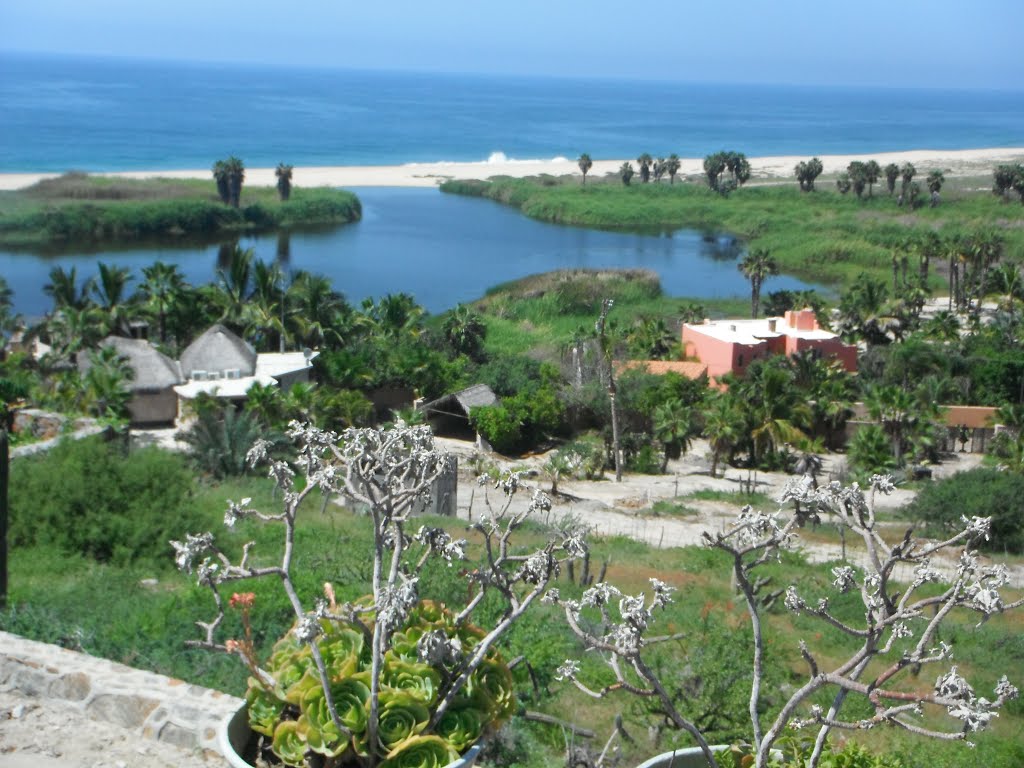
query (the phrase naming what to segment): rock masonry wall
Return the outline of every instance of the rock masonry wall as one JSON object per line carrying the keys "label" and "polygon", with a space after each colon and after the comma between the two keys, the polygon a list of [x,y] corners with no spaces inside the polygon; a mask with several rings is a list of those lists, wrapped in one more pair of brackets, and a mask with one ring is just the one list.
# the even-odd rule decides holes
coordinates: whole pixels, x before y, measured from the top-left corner
{"label": "rock masonry wall", "polygon": [[121,726],[143,738],[166,742],[182,748],[217,752],[216,735],[219,724],[243,704],[242,700],[224,693],[47,644],[0,632],[0,690],[16,690],[33,697],[59,699],[72,705],[88,717]]}

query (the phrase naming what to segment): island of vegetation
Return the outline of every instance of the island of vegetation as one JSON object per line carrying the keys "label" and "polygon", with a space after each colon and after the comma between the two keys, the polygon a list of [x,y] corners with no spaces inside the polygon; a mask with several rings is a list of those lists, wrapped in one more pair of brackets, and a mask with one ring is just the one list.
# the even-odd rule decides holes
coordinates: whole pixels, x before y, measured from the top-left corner
{"label": "island of vegetation", "polygon": [[[797,164],[792,182],[751,178],[749,165],[742,153],[722,152],[705,157],[705,174],[676,180],[677,159],[655,160],[645,154],[638,157],[639,173],[627,162],[619,172],[597,179],[587,175],[592,163],[586,154],[579,161],[582,177],[546,176],[523,178],[495,177],[489,180],[449,180],[440,185],[443,192],[482,197],[516,208],[531,218],[553,223],[614,230],[660,232],[684,228],[735,234],[750,247],[770,250],[781,271],[822,285],[847,285],[862,273],[885,280],[894,260],[906,255],[934,262],[951,259],[959,241],[997,234],[1003,240],[1005,253],[1013,261],[1024,259],[1024,206],[1015,204],[1024,188],[1024,169],[1019,165],[999,166],[988,176],[945,176],[941,169],[919,170],[909,163],[881,167],[874,161],[851,163],[847,171],[822,182],[821,162],[816,158]],[[931,293],[943,287],[942,277],[931,271],[926,287]]]}
{"label": "island of vegetation", "polygon": [[69,173],[57,178],[44,180],[22,190],[0,192],[0,245],[11,247],[87,244],[94,246],[140,241],[152,241],[198,237],[211,237],[354,222],[361,218],[361,203],[353,193],[339,189],[291,187],[291,168],[282,164],[276,187],[243,187],[240,178],[235,185],[220,179],[210,180],[157,178],[138,179]]}

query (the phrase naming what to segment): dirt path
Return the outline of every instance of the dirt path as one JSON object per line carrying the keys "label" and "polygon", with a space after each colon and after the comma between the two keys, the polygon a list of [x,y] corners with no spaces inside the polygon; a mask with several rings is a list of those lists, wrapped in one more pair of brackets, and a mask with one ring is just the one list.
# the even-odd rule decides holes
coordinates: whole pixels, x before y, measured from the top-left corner
{"label": "dirt path", "polygon": [[[752,482],[756,490],[775,499],[792,476],[782,473],[764,472],[748,475],[746,470],[726,469],[723,477],[710,477],[706,442],[696,441],[690,452],[677,462],[670,462],[668,475],[626,475],[620,484],[609,479],[598,481],[564,481],[558,486],[561,493],[548,516],[547,522],[555,522],[566,517],[577,519],[595,533],[626,536],[656,547],[702,546],[704,531],[726,531],[743,503],[740,493],[743,483]],[[469,466],[476,449],[469,443],[441,439],[442,446],[460,457],[459,516],[469,519],[501,501],[500,492],[475,485]],[[798,547],[811,562],[828,562],[842,559],[842,543],[821,541],[835,529],[826,523],[818,529],[820,535],[802,539]],[[702,489],[736,495],[736,501],[683,498],[685,506],[696,511],[693,515],[654,516],[650,507],[657,501],[687,496]],[[948,462],[936,468],[936,478],[979,466],[981,457],[977,455],[958,454]],[[876,510],[891,513],[914,498],[914,491],[898,489],[888,496],[880,496],[876,501]],[[491,456],[495,463],[504,468],[517,467],[538,470],[544,462],[543,456],[514,461]],[[844,457],[836,453],[824,456],[823,483],[842,468]],[[866,565],[867,554],[848,539],[847,560],[855,565]],[[956,558],[946,556],[933,563],[937,569],[948,576],[956,571]],[[1012,586],[1024,589],[1024,565],[1010,568]],[[896,578],[902,581],[912,580],[912,568],[896,568]],[[894,538],[902,536],[907,524],[893,521]],[[545,489],[550,484],[540,474],[531,482]],[[516,500],[516,504],[526,504],[525,496]]]}

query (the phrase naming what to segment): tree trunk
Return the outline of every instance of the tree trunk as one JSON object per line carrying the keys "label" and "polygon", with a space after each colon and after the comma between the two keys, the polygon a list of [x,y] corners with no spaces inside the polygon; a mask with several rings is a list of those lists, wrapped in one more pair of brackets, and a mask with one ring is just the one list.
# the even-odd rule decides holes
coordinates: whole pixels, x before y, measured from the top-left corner
{"label": "tree trunk", "polygon": [[614,380],[614,373],[609,369],[609,394],[611,409],[613,440],[613,455],[615,467],[615,482],[622,482],[622,455],[620,441],[618,411],[616,392],[616,386]]}

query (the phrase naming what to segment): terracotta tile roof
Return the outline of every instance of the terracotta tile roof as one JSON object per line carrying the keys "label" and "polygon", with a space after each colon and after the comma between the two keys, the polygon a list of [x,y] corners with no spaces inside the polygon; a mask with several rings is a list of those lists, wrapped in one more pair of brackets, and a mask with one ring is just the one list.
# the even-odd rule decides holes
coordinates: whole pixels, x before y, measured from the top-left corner
{"label": "terracotta tile roof", "polygon": [[636,360],[617,362],[616,367],[621,371],[626,370],[643,369],[650,374],[659,375],[664,375],[670,372],[676,373],[687,378],[696,379],[707,373],[707,364],[693,361]]}
{"label": "terracotta tile roof", "polygon": [[945,424],[949,426],[965,426],[969,428],[979,428],[992,427],[995,423],[996,408],[980,406],[943,406]]}

